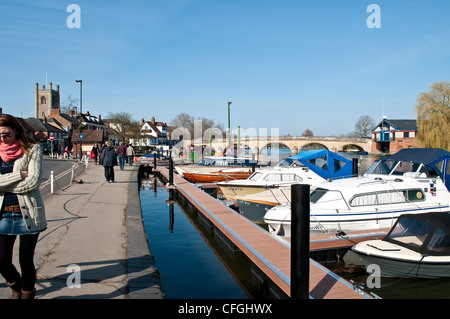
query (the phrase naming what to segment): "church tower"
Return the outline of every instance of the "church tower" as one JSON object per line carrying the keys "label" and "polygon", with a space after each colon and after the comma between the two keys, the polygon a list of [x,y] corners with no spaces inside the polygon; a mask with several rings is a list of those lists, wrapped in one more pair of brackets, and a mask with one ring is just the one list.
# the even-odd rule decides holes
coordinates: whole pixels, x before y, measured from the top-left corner
{"label": "church tower", "polygon": [[35,86],[35,118],[41,118],[45,117],[49,117],[52,109],[60,109],[60,98],[59,85],[56,85],[56,90],[52,90],[52,82],[49,82],[49,87],[47,90],[43,84],[41,89],[39,89],[39,85],[36,81]]}

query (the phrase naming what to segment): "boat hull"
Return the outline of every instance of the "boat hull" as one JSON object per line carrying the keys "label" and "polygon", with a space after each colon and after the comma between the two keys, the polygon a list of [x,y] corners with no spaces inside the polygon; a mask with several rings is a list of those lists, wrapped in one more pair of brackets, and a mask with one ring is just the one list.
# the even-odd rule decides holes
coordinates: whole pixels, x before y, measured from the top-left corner
{"label": "boat hull", "polygon": [[275,202],[271,202],[258,200],[244,199],[237,198],[237,201],[240,214],[248,219],[253,222],[264,222],[264,216],[267,212],[269,210],[274,207],[279,203]]}
{"label": "boat hull", "polygon": [[183,175],[185,179],[186,179],[192,183],[212,183],[224,181],[237,180],[247,179],[252,173],[250,172],[226,172],[218,171],[220,172],[202,173],[189,173],[185,172]]}
{"label": "boat hull", "polygon": [[439,278],[446,278],[450,277],[450,256],[423,256],[420,254],[396,245],[391,245],[391,249],[373,248],[382,241],[378,240],[372,240],[357,244],[352,249],[360,258],[370,273],[377,269],[378,273],[373,273],[374,275],[378,274],[383,277],[410,278],[424,278],[428,279]]}
{"label": "boat hull", "polygon": [[[434,212],[443,212],[449,210],[449,206],[431,206],[429,207],[422,207],[415,209],[407,209],[392,211],[358,211],[349,212],[334,210],[327,213],[316,213],[311,210],[310,225],[310,231],[313,233],[336,232],[341,231],[355,231],[371,229],[380,229],[392,227],[400,215],[408,213],[410,214]],[[283,236],[290,237],[291,231],[291,218],[290,205],[278,206],[268,212],[264,217],[264,222],[268,224],[270,232]]]}

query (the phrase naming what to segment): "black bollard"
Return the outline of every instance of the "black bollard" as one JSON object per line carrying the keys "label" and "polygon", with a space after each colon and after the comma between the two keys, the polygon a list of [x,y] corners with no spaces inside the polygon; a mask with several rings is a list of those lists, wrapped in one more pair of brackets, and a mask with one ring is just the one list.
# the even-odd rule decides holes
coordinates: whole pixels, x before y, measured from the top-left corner
{"label": "black bollard", "polygon": [[256,172],[255,171],[255,165],[256,167],[255,158],[255,154],[252,154],[252,162],[251,160],[252,166],[251,164],[252,169],[252,173]]}
{"label": "black bollard", "polygon": [[173,161],[171,157],[169,157],[169,185],[173,185]]}
{"label": "black bollard", "polygon": [[156,153],[153,153],[154,157],[154,168],[156,171],[157,164],[157,160]]}
{"label": "black bollard", "polygon": [[291,299],[309,299],[309,283],[310,261],[310,185],[296,184],[291,186]]}
{"label": "black bollard", "polygon": [[352,174],[354,177],[358,176],[358,160],[357,158],[353,158],[352,161]]}

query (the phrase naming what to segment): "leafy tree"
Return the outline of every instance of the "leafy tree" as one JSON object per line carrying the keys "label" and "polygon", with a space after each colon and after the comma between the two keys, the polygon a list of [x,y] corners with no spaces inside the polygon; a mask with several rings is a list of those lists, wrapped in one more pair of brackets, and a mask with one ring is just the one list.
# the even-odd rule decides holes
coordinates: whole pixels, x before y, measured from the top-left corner
{"label": "leafy tree", "polygon": [[428,92],[422,93],[418,96],[415,110],[417,114],[418,135],[416,139],[418,147],[442,148],[450,151],[450,82],[446,81],[441,82],[432,84]]}

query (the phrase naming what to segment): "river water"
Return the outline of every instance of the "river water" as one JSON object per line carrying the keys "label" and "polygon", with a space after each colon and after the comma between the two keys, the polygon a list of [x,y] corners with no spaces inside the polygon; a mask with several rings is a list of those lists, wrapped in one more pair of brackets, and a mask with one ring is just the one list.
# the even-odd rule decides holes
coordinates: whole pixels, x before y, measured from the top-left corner
{"label": "river water", "polygon": [[[145,230],[148,237],[151,252],[155,257],[156,266],[161,274],[162,290],[168,299],[206,299],[263,298],[267,296],[266,292],[260,292],[261,288],[254,284],[254,274],[248,269],[252,268],[247,260],[240,254],[226,249],[222,249],[223,243],[208,232],[208,226],[203,227],[201,220],[195,213],[191,214],[185,206],[175,201],[168,201],[169,193],[157,178],[143,179],[140,195]],[[343,277],[361,284],[365,290],[386,299],[409,299],[450,298],[450,279],[392,279],[382,278],[379,286],[371,289],[367,287],[368,273],[363,272],[342,274]],[[363,174],[378,157],[368,155],[364,156],[347,154],[348,159],[355,156],[359,159],[360,166],[360,173]],[[336,264],[325,265],[334,271]]]}
{"label": "river water", "polygon": [[149,240],[149,245],[151,252],[155,257],[155,264],[161,275],[162,291],[168,299],[223,299],[248,298],[245,290],[240,282],[235,279],[234,274],[226,267],[228,267],[217,254],[209,239],[201,232],[189,216],[180,207],[177,203],[166,202],[169,198],[169,193],[156,178],[143,180],[140,193],[141,204],[145,230]]}

